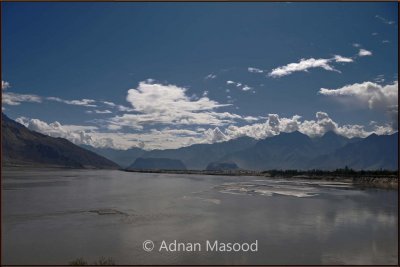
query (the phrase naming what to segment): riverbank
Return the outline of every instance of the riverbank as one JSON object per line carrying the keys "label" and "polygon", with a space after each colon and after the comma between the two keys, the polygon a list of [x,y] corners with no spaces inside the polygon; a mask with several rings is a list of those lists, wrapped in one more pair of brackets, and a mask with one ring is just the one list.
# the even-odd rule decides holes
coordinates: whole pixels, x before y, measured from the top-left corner
{"label": "riverbank", "polygon": [[320,172],[317,174],[314,172],[305,172],[309,174],[297,174],[303,172],[297,172],[293,173],[289,172],[273,171],[270,172],[266,171],[233,170],[216,171],[204,170],[139,170],[125,169],[126,172],[149,173],[183,174],[190,175],[207,175],[230,176],[252,176],[274,178],[282,178],[305,179],[327,181],[348,182],[360,187],[370,187],[394,190],[398,190],[398,175],[394,174],[396,172],[390,173],[384,172],[373,172],[363,171],[351,173],[345,173],[341,174],[336,172]]}

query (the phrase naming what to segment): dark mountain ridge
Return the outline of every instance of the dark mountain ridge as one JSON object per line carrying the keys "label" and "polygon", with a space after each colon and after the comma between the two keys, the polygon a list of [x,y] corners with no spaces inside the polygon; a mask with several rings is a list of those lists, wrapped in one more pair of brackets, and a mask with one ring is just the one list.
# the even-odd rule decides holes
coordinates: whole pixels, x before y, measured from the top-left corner
{"label": "dark mountain ridge", "polygon": [[10,119],[4,114],[2,114],[2,164],[6,166],[11,165],[42,166],[52,166],[78,168],[118,169],[120,167],[117,164],[90,151],[84,149],[63,138],[54,138],[28,129],[24,126]]}
{"label": "dark mountain ridge", "polygon": [[397,154],[398,134],[378,136],[372,135],[366,138],[355,138],[349,139],[331,132],[326,133],[323,137],[311,138],[299,132],[293,132],[291,133],[285,133],[261,140],[254,145],[244,150],[229,154],[218,160],[221,161],[231,161],[236,163],[240,168],[252,170],[285,169],[296,169],[300,170],[315,169],[331,169],[342,168],[345,166],[356,169],[378,169],[380,168],[392,170],[397,169]]}

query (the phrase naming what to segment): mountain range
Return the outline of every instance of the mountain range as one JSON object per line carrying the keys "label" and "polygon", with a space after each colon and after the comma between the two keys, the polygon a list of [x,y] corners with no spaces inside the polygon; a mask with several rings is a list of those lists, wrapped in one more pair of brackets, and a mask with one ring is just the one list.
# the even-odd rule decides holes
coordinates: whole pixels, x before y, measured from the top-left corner
{"label": "mountain range", "polygon": [[331,131],[326,133],[321,137],[312,138],[295,130],[295,132],[284,133],[261,140],[256,140],[249,137],[242,137],[224,142],[209,144],[198,144],[186,147],[175,149],[145,151],[139,148],[122,151],[107,149],[89,148],[94,151],[118,163],[124,167],[130,166],[138,157],[145,158],[175,159],[181,161],[187,169],[198,170],[222,168],[226,168],[225,163],[229,162],[241,169],[256,170],[281,169],[297,169],[301,170],[312,169],[321,169],[330,170],[347,166],[354,169],[380,169],[397,170],[398,148],[398,133],[390,135],[377,135],[373,134],[365,138],[346,138]]}
{"label": "mountain range", "polygon": [[163,169],[188,169],[196,170],[215,169],[219,168],[257,170],[282,169],[296,169],[300,170],[315,169],[329,170],[346,167],[355,169],[374,170],[379,169],[398,170],[398,132],[391,135],[379,135],[373,134],[365,138],[347,138],[332,132],[328,132],[321,137],[312,138],[297,131],[289,133],[285,133],[259,140],[248,137],[242,137],[228,141],[210,144],[197,144],[176,149],[156,150],[148,151],[138,148],[133,148],[126,150],[118,150],[110,148],[96,148],[86,145],[78,146],[62,138],[55,138],[32,131],[2,114],[2,158],[4,164],[19,164],[52,165],[82,168],[116,168]]}
{"label": "mountain range", "polygon": [[364,138],[356,138],[348,139],[332,132],[328,132],[322,137],[311,138],[297,131],[290,133],[282,133],[276,136],[261,140],[254,145],[244,150],[229,154],[220,159],[223,161],[228,161],[235,162],[240,168],[254,170],[283,169],[296,169],[300,170],[317,169],[332,170],[338,168],[348,167],[356,170],[363,169],[367,170],[374,169],[381,169],[397,170],[398,148],[398,133],[390,135],[383,135],[379,136],[374,134]]}

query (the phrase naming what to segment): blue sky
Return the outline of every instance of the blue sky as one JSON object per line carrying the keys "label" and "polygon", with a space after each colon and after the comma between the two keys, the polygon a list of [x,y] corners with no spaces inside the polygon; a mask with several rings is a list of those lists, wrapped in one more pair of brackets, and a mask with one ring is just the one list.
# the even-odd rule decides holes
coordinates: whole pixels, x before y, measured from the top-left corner
{"label": "blue sky", "polygon": [[177,147],[194,143],[223,141],[243,135],[264,138],[286,131],[298,130],[311,136],[318,136],[330,130],[349,137],[366,136],[371,133],[386,134],[397,131],[398,14],[397,3],[2,3],[2,60],[3,112],[34,130],[57,136],[65,137],[77,143],[124,148],[139,146],[149,149]]}

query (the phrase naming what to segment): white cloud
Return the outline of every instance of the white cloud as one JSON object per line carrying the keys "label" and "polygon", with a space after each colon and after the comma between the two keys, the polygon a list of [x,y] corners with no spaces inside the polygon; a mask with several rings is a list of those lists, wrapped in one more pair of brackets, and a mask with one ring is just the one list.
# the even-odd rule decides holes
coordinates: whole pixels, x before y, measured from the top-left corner
{"label": "white cloud", "polygon": [[252,67],[248,67],[248,72],[253,73],[263,73],[264,71],[260,69]]}
{"label": "white cloud", "polygon": [[31,130],[47,135],[54,137],[58,137],[65,138],[76,144],[98,145],[92,137],[87,131],[92,131],[97,129],[97,127],[93,126],[66,125],[63,125],[57,121],[49,124],[45,122],[38,119],[29,119],[24,117],[16,118],[16,121],[22,124]]}
{"label": "white cloud", "polygon": [[99,114],[110,114],[113,113],[109,110],[94,110],[94,113]]}
{"label": "white cloud", "polygon": [[116,116],[110,119],[109,124],[116,125],[123,127],[130,127],[136,129],[142,129],[144,125],[166,124],[171,125],[210,125],[219,126],[231,123],[235,120],[243,118],[238,115],[225,112],[216,112],[213,110],[223,107],[230,106],[230,104],[221,104],[206,97],[196,98],[190,97],[186,95],[187,89],[173,85],[165,85],[154,83],[140,82],[138,88],[128,90],[127,101],[131,103],[134,114],[124,114],[120,116]]}
{"label": "white cloud", "polygon": [[108,101],[102,101],[102,103],[111,107],[115,107],[117,105],[115,103]]}
{"label": "white cloud", "polygon": [[359,56],[361,57],[366,56],[371,56],[372,54],[372,52],[365,49],[360,49],[358,55]]}
{"label": "white cloud", "polygon": [[[229,80],[225,83],[228,85],[234,85],[239,88],[243,91],[248,91],[253,89],[253,88],[247,85],[242,83]],[[226,92],[230,92],[229,89],[226,89]]]}
{"label": "white cloud", "polygon": [[390,41],[388,40],[383,40],[382,43],[390,43]]}
{"label": "white cloud", "polygon": [[58,97],[48,97],[45,99],[52,101],[59,102],[71,105],[83,106],[88,107],[96,107],[98,106],[94,104],[96,101],[92,99],[71,100],[65,100]]}
{"label": "white cloud", "polygon": [[214,79],[218,76],[217,75],[210,73],[212,74],[208,74],[205,78],[206,79]]}
{"label": "white cloud", "polygon": [[[102,103],[110,107],[115,108],[119,111],[124,112],[129,112],[134,111],[133,109],[122,105],[119,105],[109,101],[102,101]],[[153,79],[149,79],[147,80],[151,80]]]}
{"label": "white cloud", "polygon": [[42,101],[41,97],[40,97],[36,95],[28,94],[24,94],[12,93],[8,92],[2,94],[2,103],[6,105],[11,105],[16,106],[14,105],[19,105],[23,102],[30,102],[37,103],[41,103]]}
{"label": "white cloud", "polygon": [[321,136],[325,133],[329,131],[333,131],[337,132],[338,126],[338,124],[333,121],[329,116],[327,113],[320,111],[316,113],[316,120],[306,120],[301,123],[299,127],[300,132],[312,137],[317,136]]}
{"label": "white cloud", "polygon": [[341,97],[352,97],[361,102],[367,105],[370,109],[383,108],[387,108],[388,106],[397,105],[398,91],[398,82],[396,81],[392,84],[386,85],[382,85],[372,82],[367,81],[367,82],[351,84],[337,89],[331,89],[321,88],[319,93],[323,95]]}
{"label": "white cloud", "polygon": [[[59,102],[71,105],[73,105],[91,107],[97,107],[97,105],[93,104],[97,101],[91,99],[71,100],[65,100],[58,97],[42,97],[37,95],[31,94],[26,94],[12,93],[8,92],[2,94],[2,103],[8,105],[20,105],[20,103],[24,102],[28,102],[41,103],[43,99],[44,100]],[[11,87],[9,83],[10,82],[2,81],[2,91]],[[112,103],[110,102],[105,102],[108,103]]]}
{"label": "white cloud", "polygon": [[333,68],[329,63],[332,59],[321,59],[323,58],[317,59],[311,58],[309,59],[302,59],[297,63],[292,63],[273,69],[268,75],[275,78],[285,76],[291,74],[295,72],[303,71],[307,72],[309,69],[314,68],[321,68],[330,71],[334,71],[339,72],[339,71]]}
{"label": "white cloud", "polygon": [[291,118],[281,118],[276,114],[269,114],[265,122],[252,124],[239,127],[237,126],[231,125],[225,129],[225,134],[231,139],[243,136],[248,136],[257,139],[261,139],[276,135],[282,132],[292,132],[298,130],[300,122],[299,123],[300,116],[296,115]]}
{"label": "white cloud", "polygon": [[[307,120],[301,121],[301,117],[297,115],[289,118],[282,118],[275,114],[269,114],[264,123],[257,123],[240,127],[231,125],[223,130],[218,127],[211,129],[206,129],[198,126],[195,130],[167,127],[160,130],[152,129],[136,133],[116,132],[105,132],[94,126],[76,125],[63,125],[59,122],[47,123],[38,119],[30,119],[21,117],[16,120],[32,130],[55,137],[60,137],[65,138],[76,144],[85,144],[97,147],[108,147],[118,149],[127,149],[133,147],[139,147],[149,149],[162,149],[177,148],[194,144],[222,142],[242,136],[249,136],[257,139],[261,139],[277,135],[283,132],[292,132],[297,130],[312,137],[321,136],[328,131],[333,131],[341,135],[348,137],[366,137],[372,133],[381,134],[392,134],[394,131],[390,125],[377,125],[375,122],[372,126],[374,128],[368,132],[362,125],[346,125],[340,126],[330,118],[328,114],[324,112],[316,112],[316,120]],[[258,118],[253,117],[254,120]]]}
{"label": "white cloud", "polygon": [[301,121],[301,116],[297,115],[290,118],[281,118],[276,114],[269,114],[265,123],[257,123],[240,127],[231,125],[225,129],[225,135],[230,139],[236,138],[242,136],[248,136],[257,139],[262,139],[277,135],[283,132],[288,132],[299,131],[311,137],[316,137],[324,135],[327,131],[332,131],[338,134],[349,138],[358,137],[366,137],[372,133],[381,134],[392,134],[395,130],[389,125],[380,125],[382,126],[375,125],[372,130],[366,130],[364,126],[355,124],[353,125],[340,125],[331,119],[327,113],[320,111],[316,113],[316,120],[307,120]]}
{"label": "white cloud", "polygon": [[344,98],[350,98],[351,102],[350,101],[351,105],[358,103],[370,109],[375,110],[382,111],[390,115],[393,127],[397,127],[398,91],[398,81],[396,81],[392,84],[382,85],[369,81],[361,83],[356,83],[351,85],[347,85],[343,87],[336,89],[331,89],[321,88],[319,93],[323,95]]}
{"label": "white cloud", "polygon": [[122,112],[129,112],[134,111],[134,109],[121,105],[117,105],[117,109]]}
{"label": "white cloud", "polygon": [[352,58],[344,57],[339,55],[335,55],[334,58],[335,61],[337,62],[348,63],[353,62],[353,59]]}
{"label": "white cloud", "polygon": [[244,116],[244,120],[248,122],[258,121],[259,120],[263,118],[263,117],[246,116],[245,118]]}
{"label": "white cloud", "polygon": [[358,48],[361,47],[361,44],[357,43],[354,43],[352,44],[353,46],[354,47]]}
{"label": "white cloud", "polygon": [[246,85],[242,87],[243,92],[244,91],[248,91],[252,89],[252,88]]}
{"label": "white cloud", "polygon": [[2,79],[2,90],[5,90],[10,87],[10,83],[6,81],[3,81]]}
{"label": "white cloud", "polygon": [[378,15],[376,15],[375,18],[379,19],[381,21],[386,24],[391,25],[395,23],[395,21],[392,21]]}
{"label": "white cloud", "polygon": [[371,34],[374,36],[377,36],[378,34],[379,33],[375,32]]}
{"label": "white cloud", "polygon": [[[19,105],[23,102],[40,103],[42,102],[42,98],[39,96],[32,94],[23,94],[8,92],[2,92],[2,104],[14,106]],[[2,91],[7,89],[11,87],[10,83],[2,80]],[[3,106],[1,110],[4,110]]]}
{"label": "white cloud", "polygon": [[197,100],[192,100],[186,94],[187,89],[173,85],[152,84],[144,82],[140,82],[138,88],[128,90],[127,101],[130,102],[135,111],[146,113],[162,113],[174,111],[179,113],[181,111],[192,112],[210,110],[229,105],[221,104],[206,97],[203,97]]}

